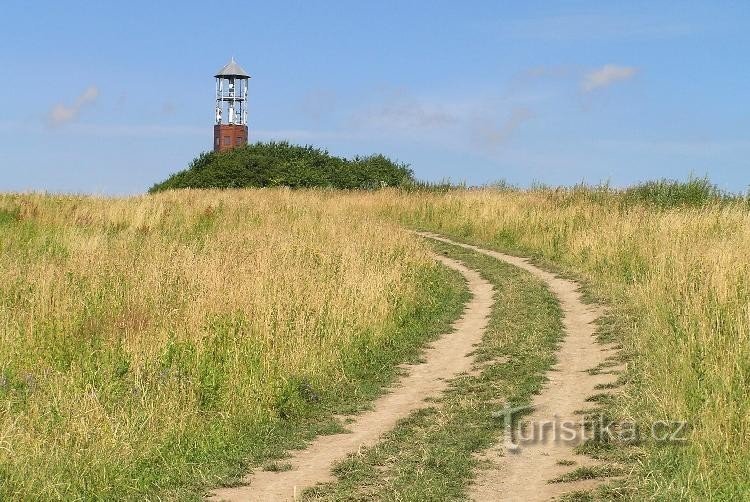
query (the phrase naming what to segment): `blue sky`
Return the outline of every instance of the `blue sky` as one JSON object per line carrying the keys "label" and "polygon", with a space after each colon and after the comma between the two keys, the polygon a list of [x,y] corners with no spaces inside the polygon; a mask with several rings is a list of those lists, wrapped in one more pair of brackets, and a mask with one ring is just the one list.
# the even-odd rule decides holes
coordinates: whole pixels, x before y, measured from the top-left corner
{"label": "blue sky", "polygon": [[477,184],[503,179],[523,186],[535,181],[556,184],[609,181],[615,186],[658,177],[682,178],[707,175],[724,189],[746,191],[750,181],[750,2],[420,2],[390,1],[368,2],[111,2],[4,1],[0,9],[0,111],[0,191],[39,190],[112,194],[135,194],[187,164],[198,152],[212,148],[214,73],[233,56],[253,77],[250,83],[250,140],[282,139],[321,146],[340,156],[381,152],[412,165],[420,179],[449,179]]}

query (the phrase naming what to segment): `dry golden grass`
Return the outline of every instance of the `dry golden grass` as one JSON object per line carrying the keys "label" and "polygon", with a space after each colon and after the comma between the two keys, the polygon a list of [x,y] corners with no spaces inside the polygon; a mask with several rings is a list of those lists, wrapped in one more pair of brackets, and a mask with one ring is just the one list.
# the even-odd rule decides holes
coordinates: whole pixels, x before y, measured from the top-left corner
{"label": "dry golden grass", "polygon": [[202,479],[220,449],[236,447],[238,431],[283,417],[296,417],[327,388],[357,390],[348,381],[356,378],[358,352],[396,343],[400,318],[426,299],[424,281],[439,271],[416,240],[394,225],[360,211],[331,193],[258,190],[238,192],[185,192],[124,199],[30,195],[0,196],[0,498],[115,498],[167,491]]}
{"label": "dry golden grass", "polygon": [[[304,416],[316,393],[360,389],[350,384],[363,364],[385,369],[398,358],[379,360],[380,354],[398,341],[399,323],[414,317],[414,309],[445,290],[443,279],[416,239],[399,229],[399,224],[430,229],[480,244],[542,258],[589,280],[593,292],[608,299],[629,323],[620,333],[635,378],[618,404],[620,414],[646,424],[658,419],[687,419],[692,426],[687,446],[646,444],[634,479],[644,494],[658,498],[731,499],[750,494],[750,220],[746,205],[725,203],[697,208],[661,210],[573,192],[453,191],[445,194],[385,191],[374,194],[259,190],[255,191],[165,193],[157,196],[115,199],[29,195],[0,198],[0,498],[111,498],[174,493],[178,487],[212,482],[252,449],[246,445],[276,441],[262,425],[284,416]],[[443,300],[456,307],[455,296]]]}
{"label": "dry golden grass", "polygon": [[620,408],[621,416],[636,418],[643,425],[657,420],[689,420],[691,430],[687,446],[644,444],[645,456],[639,473],[645,493],[663,498],[734,499],[750,496],[750,213],[745,203],[723,203],[704,207],[661,210],[640,205],[621,205],[615,197],[598,197],[578,191],[542,190],[526,192],[486,190],[406,194],[387,191],[372,197],[365,203],[410,226],[425,228],[500,249],[531,255],[550,261],[589,280],[593,289],[620,310],[631,324],[622,332],[622,343],[632,356],[634,384],[628,387]]}

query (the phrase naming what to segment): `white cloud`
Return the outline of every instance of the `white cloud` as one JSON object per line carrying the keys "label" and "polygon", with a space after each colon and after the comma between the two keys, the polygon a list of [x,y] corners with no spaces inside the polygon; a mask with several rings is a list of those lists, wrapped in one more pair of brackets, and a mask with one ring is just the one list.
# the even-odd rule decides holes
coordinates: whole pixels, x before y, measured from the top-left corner
{"label": "white cloud", "polygon": [[585,74],[581,87],[584,92],[590,92],[598,88],[606,87],[618,81],[626,80],[632,78],[637,72],[637,68],[633,67],[622,66],[611,64],[607,64]]}
{"label": "white cloud", "polygon": [[522,124],[533,118],[534,114],[530,109],[522,107],[517,107],[511,111],[510,115],[499,127],[492,122],[486,119],[481,119],[476,121],[473,128],[476,137],[484,146],[497,146],[506,142],[512,134],[520,128]]}
{"label": "white cloud", "polygon": [[53,106],[48,115],[48,123],[52,126],[60,126],[76,119],[84,107],[94,102],[99,97],[99,89],[92,85],[85,89],[82,94],[78,96],[72,105],[67,105],[63,103],[59,103]]}

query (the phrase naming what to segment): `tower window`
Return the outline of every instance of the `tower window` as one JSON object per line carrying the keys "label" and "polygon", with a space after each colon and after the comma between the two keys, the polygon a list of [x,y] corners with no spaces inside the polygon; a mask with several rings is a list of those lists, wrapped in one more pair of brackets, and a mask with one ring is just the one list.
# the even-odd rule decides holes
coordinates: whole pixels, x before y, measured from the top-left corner
{"label": "tower window", "polygon": [[242,137],[236,137],[235,140],[235,145],[240,145],[242,142]]}
{"label": "tower window", "polygon": [[224,136],[223,140],[223,144],[226,145],[231,145],[230,136]]}

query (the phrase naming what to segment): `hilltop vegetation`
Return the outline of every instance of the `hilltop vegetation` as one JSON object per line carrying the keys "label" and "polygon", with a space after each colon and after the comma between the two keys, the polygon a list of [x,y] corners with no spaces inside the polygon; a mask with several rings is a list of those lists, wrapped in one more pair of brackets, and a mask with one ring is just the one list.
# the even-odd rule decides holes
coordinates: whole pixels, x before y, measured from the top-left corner
{"label": "hilltop vegetation", "polygon": [[269,142],[250,145],[223,152],[207,152],[201,154],[185,169],[156,184],[150,189],[151,193],[172,189],[191,188],[257,188],[279,186],[298,188],[373,189],[391,186],[399,186],[413,181],[413,174],[408,165],[395,162],[382,155],[374,155],[350,159],[334,156],[323,150],[310,146],[298,146],[283,142]]}

